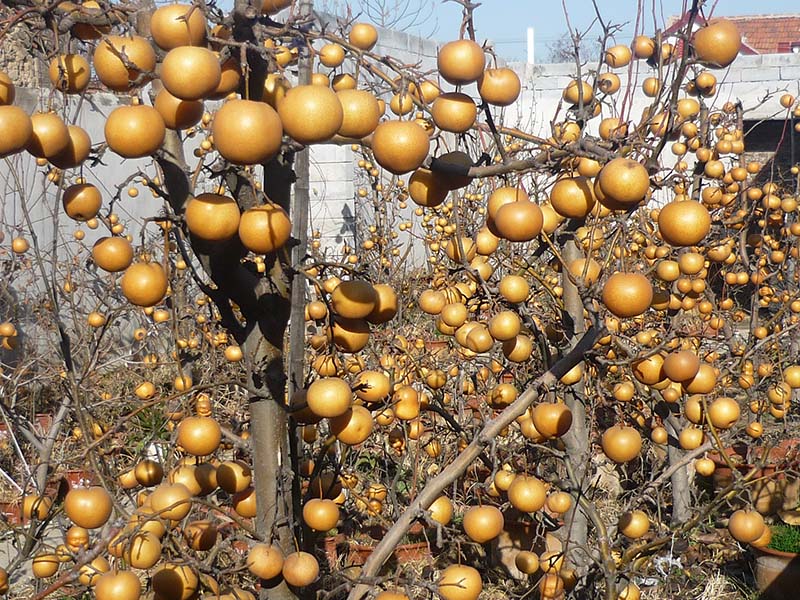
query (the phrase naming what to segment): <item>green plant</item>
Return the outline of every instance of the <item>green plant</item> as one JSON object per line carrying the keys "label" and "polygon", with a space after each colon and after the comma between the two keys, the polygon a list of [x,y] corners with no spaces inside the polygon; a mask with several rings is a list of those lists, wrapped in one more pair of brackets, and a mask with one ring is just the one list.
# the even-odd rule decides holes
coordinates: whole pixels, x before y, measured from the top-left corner
{"label": "green plant", "polygon": [[136,414],[133,420],[135,426],[129,430],[128,447],[134,449],[137,453],[141,453],[150,442],[169,439],[169,434],[166,428],[166,420],[161,412],[154,408],[147,408]]}
{"label": "green plant", "polygon": [[800,553],[800,527],[791,525],[781,524],[772,525],[772,537],[768,547],[777,551],[793,553]]}

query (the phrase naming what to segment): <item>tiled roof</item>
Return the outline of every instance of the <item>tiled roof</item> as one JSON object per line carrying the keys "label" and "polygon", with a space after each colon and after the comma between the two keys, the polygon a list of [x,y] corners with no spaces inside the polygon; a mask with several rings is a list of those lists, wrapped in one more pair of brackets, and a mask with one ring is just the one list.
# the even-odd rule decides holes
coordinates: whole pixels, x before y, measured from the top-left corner
{"label": "tiled roof", "polygon": [[[800,45],[800,14],[772,14],[768,15],[757,15],[729,16],[723,17],[736,23],[742,35],[743,41],[742,54],[765,54],[788,53],[792,52],[792,46]],[[674,17],[670,19],[670,24],[666,31],[667,35],[674,32],[686,23],[687,14],[680,18]],[[697,20],[697,24],[702,24],[703,20],[700,16]]]}

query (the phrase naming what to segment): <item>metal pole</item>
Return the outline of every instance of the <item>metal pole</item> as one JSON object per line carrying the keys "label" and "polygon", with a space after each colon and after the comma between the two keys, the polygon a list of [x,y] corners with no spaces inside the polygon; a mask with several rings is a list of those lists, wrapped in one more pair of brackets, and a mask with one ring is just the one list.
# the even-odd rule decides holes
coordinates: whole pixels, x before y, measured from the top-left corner
{"label": "metal pole", "polygon": [[533,66],[535,57],[534,32],[534,27],[527,27],[527,63]]}

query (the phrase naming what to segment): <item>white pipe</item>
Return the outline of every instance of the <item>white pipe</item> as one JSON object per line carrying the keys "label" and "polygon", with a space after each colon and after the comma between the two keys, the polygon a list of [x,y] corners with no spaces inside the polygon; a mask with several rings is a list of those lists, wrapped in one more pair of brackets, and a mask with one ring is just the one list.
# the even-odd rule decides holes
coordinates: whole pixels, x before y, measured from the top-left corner
{"label": "white pipe", "polygon": [[527,60],[528,64],[534,64],[534,27],[527,27]]}

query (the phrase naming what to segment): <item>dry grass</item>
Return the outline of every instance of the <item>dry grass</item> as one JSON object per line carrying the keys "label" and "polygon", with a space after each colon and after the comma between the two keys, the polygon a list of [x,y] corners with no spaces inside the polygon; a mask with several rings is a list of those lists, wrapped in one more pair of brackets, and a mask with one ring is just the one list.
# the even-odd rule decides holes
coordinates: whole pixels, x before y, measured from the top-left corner
{"label": "dry grass", "polygon": [[718,572],[711,574],[703,592],[698,598],[698,600],[745,600],[754,596],[747,590],[743,590],[740,583]]}
{"label": "dry grass", "polygon": [[683,575],[673,574],[666,581],[655,586],[643,589],[641,596],[643,600],[674,600],[678,598],[682,600],[755,600],[757,593],[741,574],[733,575],[715,569],[709,564],[692,568],[690,573],[684,570]]}

